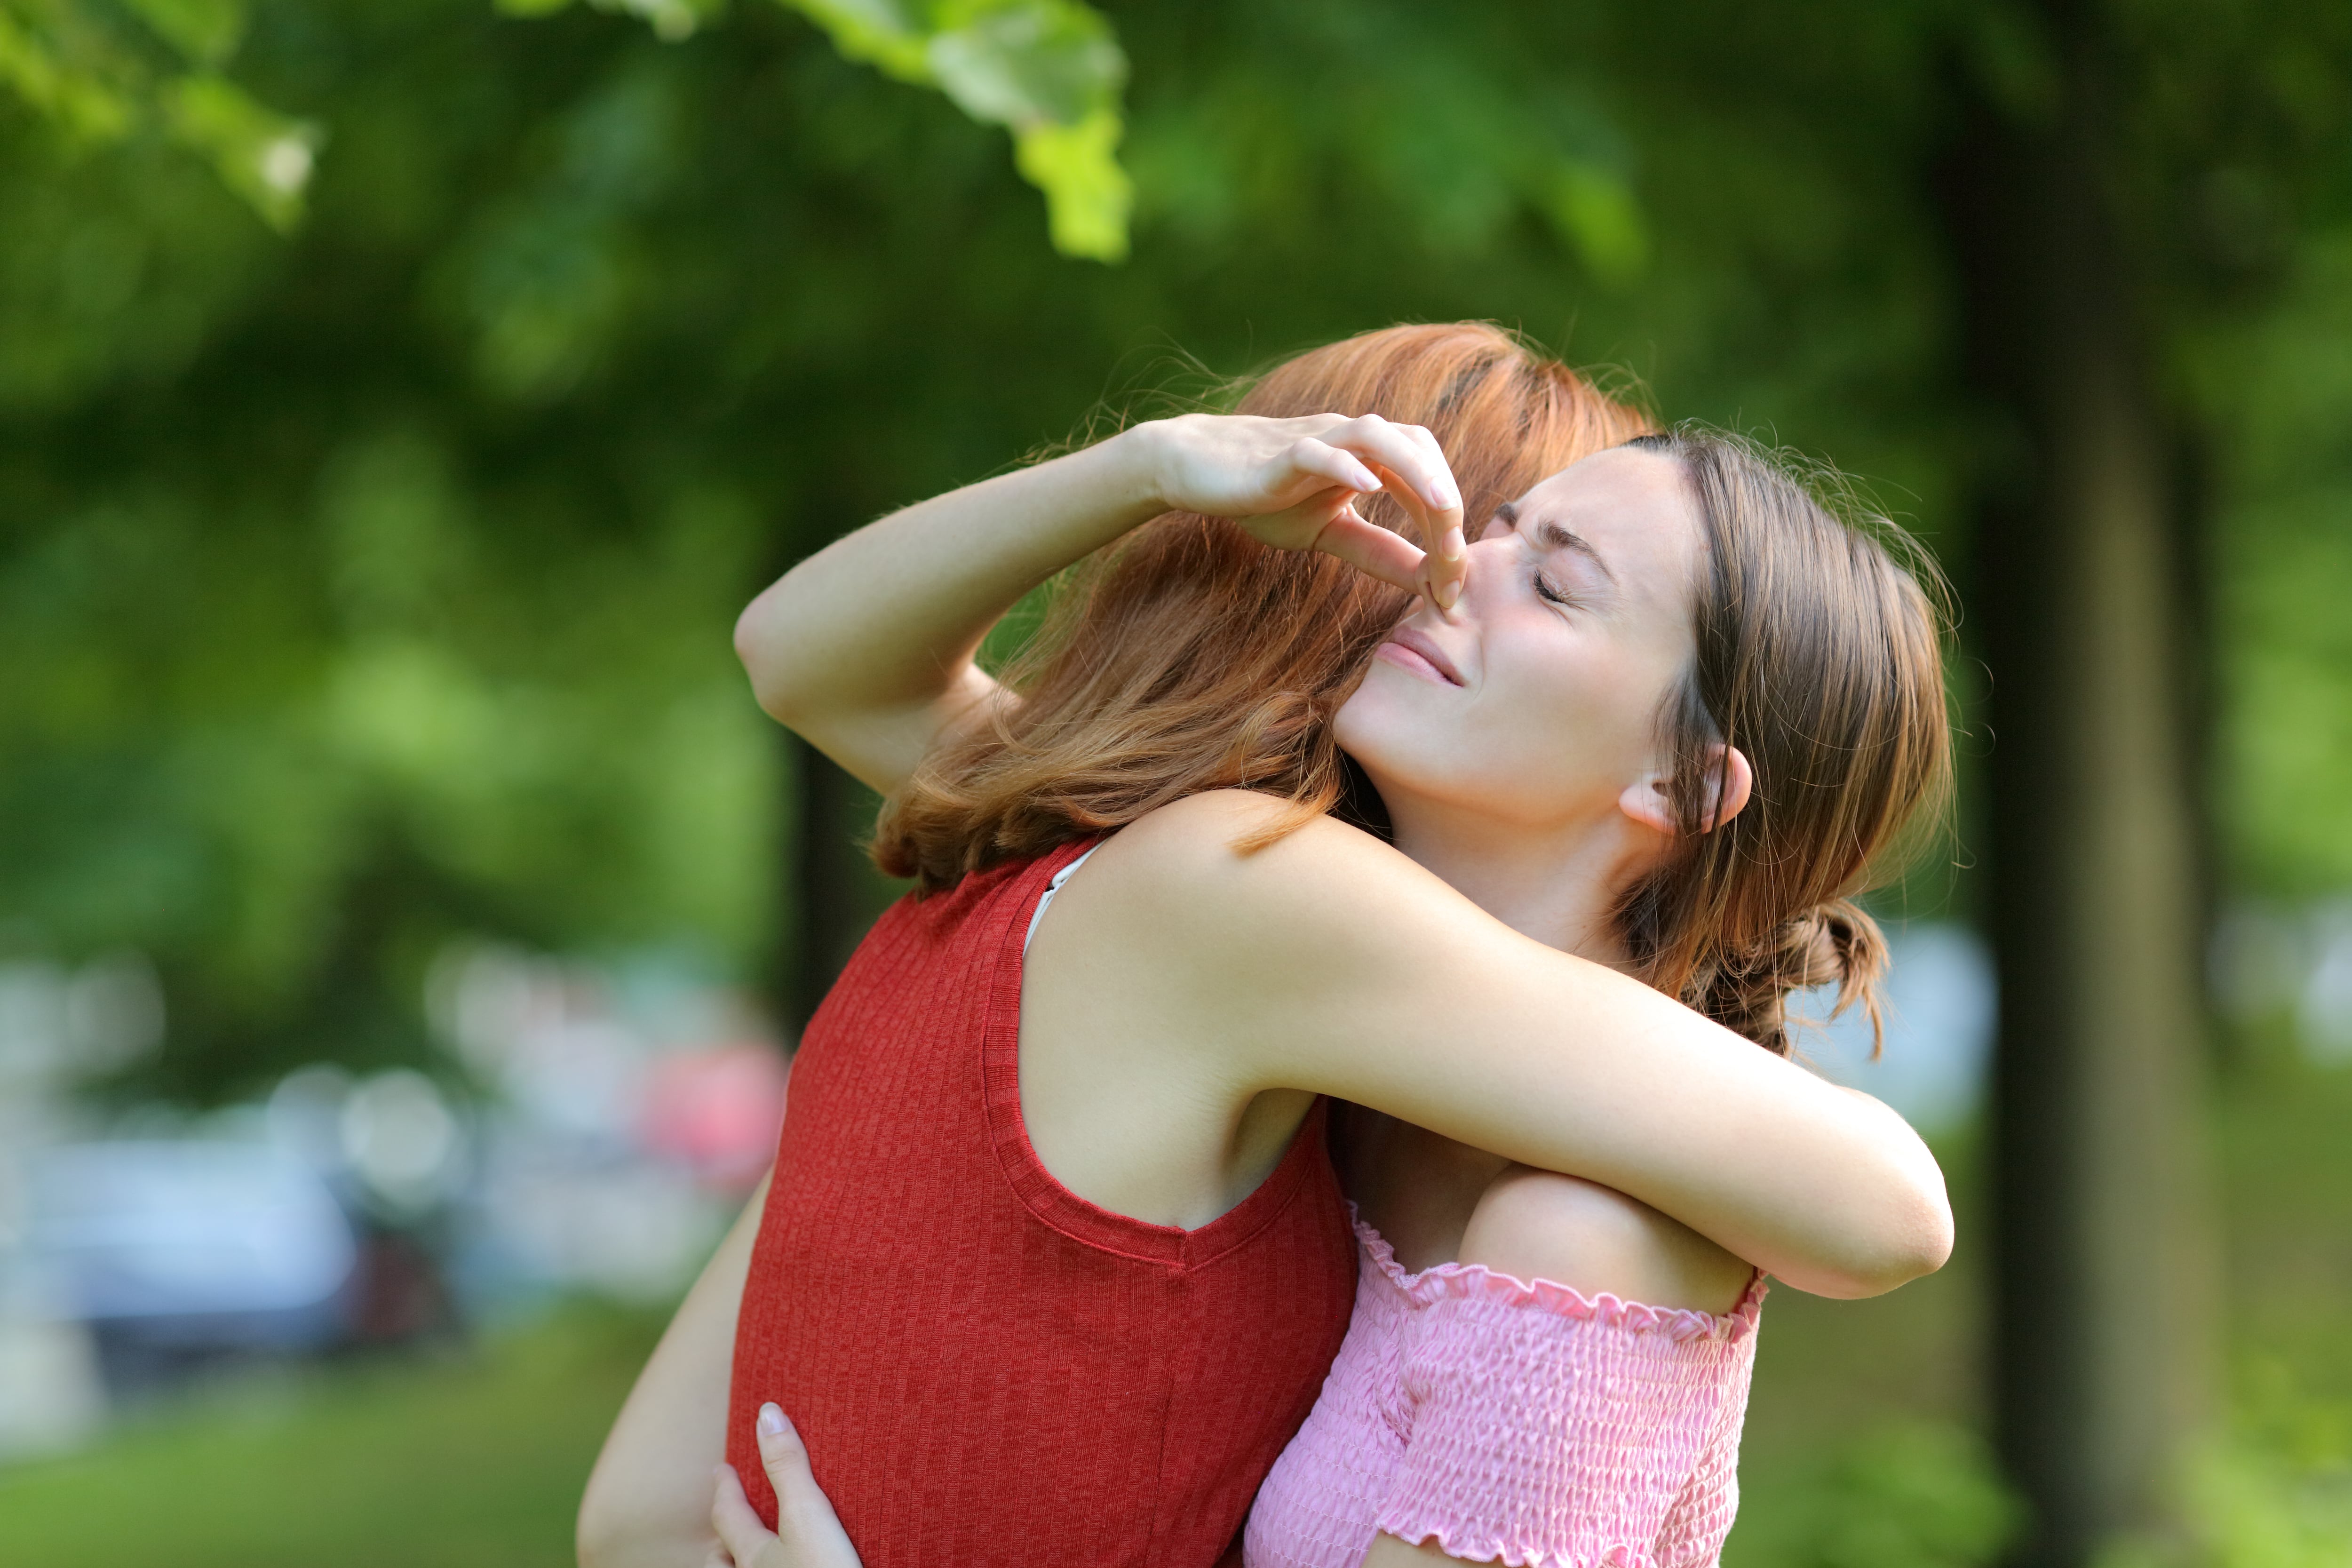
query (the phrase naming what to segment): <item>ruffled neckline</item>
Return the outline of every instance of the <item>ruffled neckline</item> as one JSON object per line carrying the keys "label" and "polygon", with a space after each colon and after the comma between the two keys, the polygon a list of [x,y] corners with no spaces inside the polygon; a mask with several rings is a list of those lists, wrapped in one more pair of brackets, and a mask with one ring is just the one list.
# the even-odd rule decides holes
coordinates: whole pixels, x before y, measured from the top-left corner
{"label": "ruffled neckline", "polygon": [[1727,1316],[1687,1309],[1660,1308],[1624,1300],[1608,1291],[1591,1297],[1570,1286],[1545,1279],[1524,1280],[1479,1264],[1446,1261],[1413,1274],[1402,1268],[1386,1238],[1362,1219],[1351,1201],[1348,1206],[1351,1225],[1367,1257],[1399,1291],[1419,1306],[1447,1299],[1485,1300],[1513,1307],[1524,1307],[1638,1333],[1662,1333],[1677,1342],[1708,1339],[1734,1342],[1757,1331],[1769,1279],[1759,1269],[1739,1302]]}

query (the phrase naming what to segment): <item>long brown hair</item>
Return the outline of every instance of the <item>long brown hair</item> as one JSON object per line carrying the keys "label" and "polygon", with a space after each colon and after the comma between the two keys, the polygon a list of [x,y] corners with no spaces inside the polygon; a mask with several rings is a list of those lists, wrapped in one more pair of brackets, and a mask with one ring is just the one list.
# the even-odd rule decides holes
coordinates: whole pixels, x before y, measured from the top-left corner
{"label": "long brown hair", "polygon": [[[1833,982],[1876,1023],[1885,948],[1875,923],[1852,901],[1903,825],[1943,788],[1949,770],[1937,613],[1916,578],[1890,555],[1891,527],[1844,520],[1786,466],[1736,438],[1689,428],[1657,435],[1646,418],[1507,332],[1480,322],[1372,331],[1291,359],[1248,387],[1236,411],[1278,417],[1332,411],[1427,426],[1448,456],[1473,533],[1501,503],[1590,453],[1635,439],[1683,462],[1709,546],[1692,605],[1698,655],[1660,716],[1685,835],[1676,850],[1620,901],[1620,929],[1640,977],[1769,1049],[1790,1049],[1782,1006],[1790,989]],[[929,757],[884,806],[873,850],[882,869],[937,891],[976,869],[1126,825],[1164,804],[1213,788],[1251,788],[1288,800],[1293,809],[1259,844],[1339,805],[1349,777],[1329,723],[1408,597],[1325,556],[1269,549],[1223,520],[1171,512],[1075,570],[1005,680],[1023,698]],[[1703,820],[1707,756],[1726,742],[1748,756],[1756,778],[1748,807],[1720,826]],[[1372,521],[1411,535],[1403,510],[1383,495],[1359,508]]]}
{"label": "long brown hair", "polygon": [[[940,748],[885,805],[873,849],[881,868],[934,891],[982,867],[1125,825],[1170,802],[1213,788],[1249,787],[1292,801],[1296,824],[1331,809],[1348,779],[1329,720],[1360,679],[1373,646],[1403,615],[1409,596],[1327,556],[1265,547],[1225,521],[1175,511],[1154,520],[1078,568],[1056,595],[1038,633],[1004,678],[1023,696],[963,741]],[[1473,533],[1496,507],[1574,461],[1651,428],[1651,422],[1499,327],[1473,322],[1397,326],[1298,354],[1246,386],[1235,412],[1280,418],[1333,411],[1428,427],[1447,454]],[[1384,494],[1358,508],[1369,520],[1412,536],[1403,510]]]}

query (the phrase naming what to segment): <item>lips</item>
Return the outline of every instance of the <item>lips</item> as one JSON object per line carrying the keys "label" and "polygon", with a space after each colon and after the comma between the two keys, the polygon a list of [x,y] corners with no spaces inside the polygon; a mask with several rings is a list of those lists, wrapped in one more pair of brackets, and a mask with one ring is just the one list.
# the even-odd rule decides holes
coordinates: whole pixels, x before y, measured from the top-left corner
{"label": "lips", "polygon": [[1400,667],[1456,687],[1465,684],[1457,668],[1435,641],[1412,626],[1399,626],[1375,652]]}

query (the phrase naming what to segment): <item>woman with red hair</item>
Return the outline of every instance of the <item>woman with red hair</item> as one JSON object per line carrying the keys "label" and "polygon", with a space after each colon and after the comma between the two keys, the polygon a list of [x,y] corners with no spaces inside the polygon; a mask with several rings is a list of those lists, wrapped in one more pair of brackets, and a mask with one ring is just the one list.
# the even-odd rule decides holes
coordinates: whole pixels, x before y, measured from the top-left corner
{"label": "woman with red hair", "polygon": [[[1868,1295],[1940,1265],[1951,1234],[1940,1174],[1899,1118],[1785,1061],[1784,995],[1831,979],[1867,1006],[1881,961],[1874,928],[1847,900],[1947,768],[1937,629],[1925,595],[1880,543],[1747,447],[1694,431],[1666,437],[1491,327],[1393,328],[1298,357],[1256,384],[1234,414],[1164,420],[887,517],[798,566],[744,613],[737,640],[764,707],[887,796],[876,856],[919,888],[878,923],[808,1029],[772,1179],[689,1296],[609,1439],[582,1511],[583,1560],[692,1564],[712,1547],[701,1507],[722,1438],[752,1497],[720,1506],[739,1554],[781,1552],[754,1421],[806,1524],[831,1504],[870,1568],[929,1560],[1207,1564],[1227,1551],[1278,1455],[1248,1541],[1254,1562],[1320,1565],[1431,1548],[1505,1560],[1708,1562],[1721,1542],[1760,1270],[1823,1295]],[[981,637],[1026,591],[1087,556],[1017,676],[1000,685],[973,662]],[[1325,1151],[1328,1104],[1355,1226]]]}

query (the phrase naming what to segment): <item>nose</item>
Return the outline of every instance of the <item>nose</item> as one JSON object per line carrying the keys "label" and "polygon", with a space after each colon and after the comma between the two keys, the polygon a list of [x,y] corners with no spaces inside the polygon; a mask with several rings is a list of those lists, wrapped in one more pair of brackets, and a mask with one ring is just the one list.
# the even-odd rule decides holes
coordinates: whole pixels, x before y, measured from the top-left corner
{"label": "nose", "polygon": [[1509,582],[1509,560],[1517,546],[1517,535],[1507,530],[1490,526],[1483,537],[1467,546],[1465,569],[1461,592],[1451,610],[1436,612],[1441,619],[1457,621],[1475,617],[1482,605]]}

